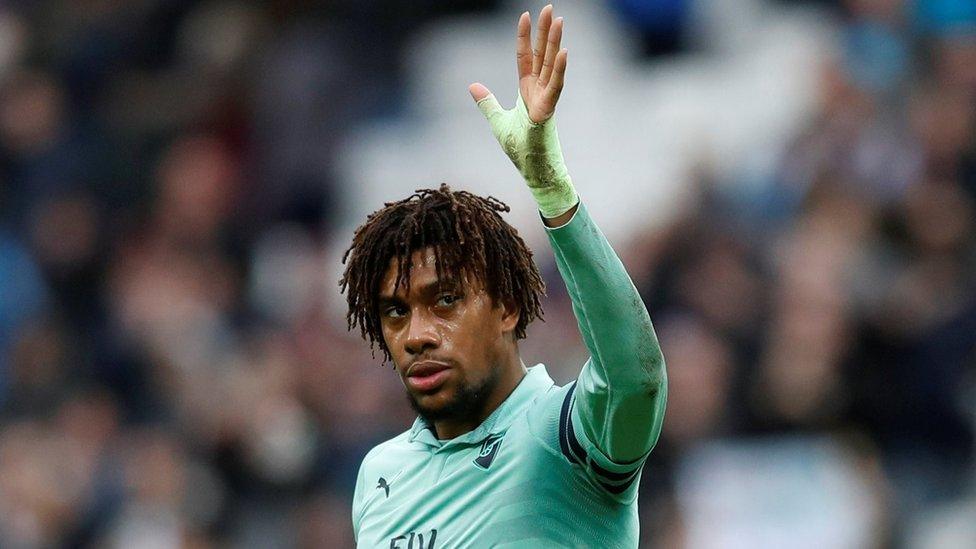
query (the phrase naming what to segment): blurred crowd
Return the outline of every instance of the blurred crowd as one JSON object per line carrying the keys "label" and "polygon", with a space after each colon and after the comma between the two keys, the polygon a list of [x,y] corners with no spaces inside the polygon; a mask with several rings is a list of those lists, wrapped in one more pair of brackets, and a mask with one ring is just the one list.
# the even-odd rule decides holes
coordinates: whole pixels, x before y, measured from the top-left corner
{"label": "blurred crowd", "polygon": [[[334,312],[342,298],[330,280],[335,212],[343,207],[344,184],[331,168],[343,137],[359,120],[401,116],[384,96],[404,78],[400,52],[413,32],[447,15],[498,11],[496,1],[0,0],[0,547],[344,547],[352,544],[349,503],[359,461],[370,447],[406,429],[413,418],[398,380]],[[668,364],[670,388],[665,430],[641,480],[641,522],[645,547],[779,546],[811,527],[831,547],[953,546],[976,535],[976,4],[968,0],[820,0],[839,22],[842,54],[822,67],[819,109],[762,182],[730,181],[704,164],[693,182],[694,199],[665,226],[636,230],[629,242],[615,242],[652,314]],[[693,1],[610,1],[624,23],[643,36],[634,64],[687,52],[681,29]],[[528,345],[571,349],[546,362],[581,353],[570,310],[548,254],[535,254],[548,279],[547,322],[531,328]],[[553,365],[564,382],[579,362]]]}

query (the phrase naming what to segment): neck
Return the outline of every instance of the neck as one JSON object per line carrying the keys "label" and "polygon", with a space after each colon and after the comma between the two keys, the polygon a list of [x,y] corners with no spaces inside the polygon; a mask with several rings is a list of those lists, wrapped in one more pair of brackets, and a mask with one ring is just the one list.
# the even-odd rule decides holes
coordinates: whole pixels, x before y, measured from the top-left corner
{"label": "neck", "polygon": [[486,400],[482,409],[467,417],[448,418],[435,420],[433,425],[436,437],[441,440],[449,440],[467,433],[475,429],[485,421],[511,394],[526,374],[526,368],[516,351],[506,356],[498,366],[498,379],[491,393]]}

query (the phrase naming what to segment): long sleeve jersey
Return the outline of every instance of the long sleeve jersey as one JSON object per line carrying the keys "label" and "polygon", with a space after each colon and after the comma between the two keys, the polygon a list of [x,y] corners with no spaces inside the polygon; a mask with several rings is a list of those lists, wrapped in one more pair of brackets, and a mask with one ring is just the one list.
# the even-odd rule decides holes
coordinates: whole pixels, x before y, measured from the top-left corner
{"label": "long sleeve jersey", "polygon": [[647,312],[633,284],[607,240],[581,204],[572,219],[562,227],[546,229],[572,303],[582,337],[590,355],[576,381],[562,387],[555,385],[542,364],[532,367],[514,391],[478,428],[451,440],[438,440],[420,417],[408,431],[372,449],[361,464],[353,502],[353,527],[359,547],[422,549],[473,547],[636,547],[638,542],[637,489],[641,467],[660,435],[667,397],[665,364]]}

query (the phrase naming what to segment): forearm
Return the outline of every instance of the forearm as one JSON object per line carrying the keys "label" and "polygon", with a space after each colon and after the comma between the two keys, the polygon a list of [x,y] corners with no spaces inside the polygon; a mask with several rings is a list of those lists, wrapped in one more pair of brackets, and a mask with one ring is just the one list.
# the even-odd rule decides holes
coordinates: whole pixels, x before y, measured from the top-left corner
{"label": "forearm", "polygon": [[664,360],[646,308],[622,264],[602,233],[589,217],[584,205],[580,204],[576,213],[568,223],[547,231],[554,250],[558,268],[567,286],[583,340],[591,355],[578,380],[574,413],[584,434],[609,458],[617,462],[626,462],[639,458],[652,448],[660,433],[666,399],[666,376]]}

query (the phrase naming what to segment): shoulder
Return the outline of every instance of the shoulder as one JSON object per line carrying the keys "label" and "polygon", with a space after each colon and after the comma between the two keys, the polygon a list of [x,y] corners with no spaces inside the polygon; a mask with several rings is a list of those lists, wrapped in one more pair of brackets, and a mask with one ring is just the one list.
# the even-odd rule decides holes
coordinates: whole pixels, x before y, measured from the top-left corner
{"label": "shoulder", "polygon": [[354,497],[354,509],[358,506],[360,497],[364,495],[362,491],[368,478],[374,482],[378,471],[387,471],[391,464],[403,463],[405,454],[410,451],[409,430],[372,448],[361,461],[357,477],[356,490]]}
{"label": "shoulder", "polygon": [[560,440],[559,433],[564,427],[565,418],[564,414],[572,392],[572,384],[564,386],[553,385],[539,394],[527,411],[528,426],[535,438],[554,454],[560,453]]}
{"label": "shoulder", "polygon": [[394,437],[383,442],[375,446],[367,453],[363,459],[360,467],[360,471],[364,471],[372,465],[400,457],[403,453],[411,451],[411,445],[409,439],[411,431],[407,430]]}
{"label": "shoulder", "polygon": [[559,414],[571,395],[574,389],[575,381],[574,382],[561,386],[554,384],[543,392],[541,392],[532,404],[533,413],[537,415],[541,413],[544,415]]}

